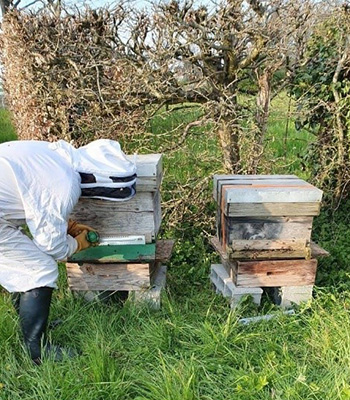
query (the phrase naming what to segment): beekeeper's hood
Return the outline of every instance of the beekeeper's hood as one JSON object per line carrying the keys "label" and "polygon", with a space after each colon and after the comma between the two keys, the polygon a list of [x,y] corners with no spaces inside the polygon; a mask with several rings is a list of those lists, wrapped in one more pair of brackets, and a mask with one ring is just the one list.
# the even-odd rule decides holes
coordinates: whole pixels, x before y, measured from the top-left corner
{"label": "beekeeper's hood", "polygon": [[99,139],[77,149],[65,141],[61,140],[50,145],[51,149],[56,151],[70,163],[73,167],[81,176],[81,181],[82,197],[89,197],[100,198],[117,201],[130,199],[135,194],[136,172],[136,166],[134,162],[127,158],[121,149],[120,144],[116,141],[105,139]]}

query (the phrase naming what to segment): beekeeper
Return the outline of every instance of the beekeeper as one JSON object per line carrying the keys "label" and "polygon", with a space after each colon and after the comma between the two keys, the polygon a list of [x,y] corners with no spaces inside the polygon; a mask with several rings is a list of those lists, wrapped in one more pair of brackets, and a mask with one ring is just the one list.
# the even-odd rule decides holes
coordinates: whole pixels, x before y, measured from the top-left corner
{"label": "beekeeper", "polygon": [[[42,353],[41,342],[46,329],[49,314],[52,292],[56,285],[58,274],[57,261],[66,259],[75,253],[91,246],[86,237],[87,232],[93,229],[68,219],[80,196],[101,198],[115,201],[128,199],[135,194],[136,166],[124,156],[117,141],[100,139],[78,149],[63,140],[53,143],[38,141],[16,141],[0,144],[0,285],[15,296],[17,300],[15,305],[20,317],[20,323],[25,344],[33,361],[37,364],[41,363]],[[31,238],[20,229],[24,222],[28,226]],[[55,347],[56,355],[59,359],[59,348]]]}

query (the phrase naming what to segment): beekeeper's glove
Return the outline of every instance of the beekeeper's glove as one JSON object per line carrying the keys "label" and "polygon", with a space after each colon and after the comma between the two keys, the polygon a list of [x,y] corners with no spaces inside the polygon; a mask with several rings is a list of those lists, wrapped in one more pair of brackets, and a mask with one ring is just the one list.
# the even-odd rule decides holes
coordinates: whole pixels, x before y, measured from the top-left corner
{"label": "beekeeper's glove", "polygon": [[78,243],[78,246],[75,252],[76,253],[88,248],[92,246],[92,244],[87,240],[86,236],[88,232],[88,230],[84,229],[86,230],[80,231],[82,232],[75,237],[75,238]]}
{"label": "beekeeper's glove", "polygon": [[75,238],[84,230],[91,231],[95,231],[95,229],[89,226],[82,224],[81,224],[74,220],[70,219],[69,218],[68,225],[68,229],[67,233],[71,236]]}

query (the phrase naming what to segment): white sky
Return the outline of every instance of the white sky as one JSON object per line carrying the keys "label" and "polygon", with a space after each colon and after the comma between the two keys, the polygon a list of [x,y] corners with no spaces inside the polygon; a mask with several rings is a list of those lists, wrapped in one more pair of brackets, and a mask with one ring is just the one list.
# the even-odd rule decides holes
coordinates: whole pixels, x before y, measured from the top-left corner
{"label": "white sky", "polygon": [[[113,0],[84,0],[87,4],[89,4],[92,8],[96,8],[106,6],[114,3]],[[132,3],[140,9],[150,7],[150,4],[148,0],[132,0]],[[33,2],[33,0],[22,0],[19,7],[25,6]],[[84,1],[83,0],[77,1],[75,2],[70,0],[66,0],[67,4],[81,3]]]}

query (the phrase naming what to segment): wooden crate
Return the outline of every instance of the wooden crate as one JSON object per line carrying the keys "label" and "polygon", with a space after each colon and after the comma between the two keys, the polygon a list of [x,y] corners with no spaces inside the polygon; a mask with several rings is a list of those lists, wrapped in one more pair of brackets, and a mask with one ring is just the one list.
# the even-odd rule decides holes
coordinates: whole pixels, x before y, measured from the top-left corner
{"label": "wooden crate", "polygon": [[315,243],[311,242],[311,257],[309,260],[301,259],[262,260],[235,260],[231,258],[229,253],[224,250],[218,238],[215,237],[211,239],[211,244],[220,256],[222,264],[234,283],[238,287],[276,287],[313,285],[315,279],[317,268],[317,258],[328,256],[328,252],[321,248]]}
{"label": "wooden crate", "polygon": [[127,264],[123,263],[103,264],[97,264],[85,263],[81,265],[76,263],[67,263],[66,266],[67,270],[68,284],[71,290],[76,291],[128,291],[141,290],[150,286],[150,275],[149,264]]}
{"label": "wooden crate", "polygon": [[125,201],[109,201],[96,199],[82,198],[79,201],[70,217],[80,222],[93,227],[98,231],[101,237],[112,236],[119,236],[140,235],[145,236],[146,243],[150,243],[154,242],[158,233],[161,222],[161,203],[160,188],[162,176],[162,156],[159,154],[150,154],[146,155],[128,156],[128,157],[135,160],[137,168],[136,194],[131,200]]}
{"label": "wooden crate", "polygon": [[237,287],[269,287],[292,286],[296,286],[313,285],[315,281],[317,266],[317,259],[303,260],[304,259],[296,260],[286,259],[288,260],[275,260],[237,261],[232,263],[233,281]]}
{"label": "wooden crate", "polygon": [[234,258],[258,259],[267,258],[309,258],[310,252],[310,245],[313,217],[319,213],[322,196],[322,191],[293,175],[215,175],[214,180],[214,197],[218,204],[217,215],[217,226],[218,236],[222,245],[234,254]]}

